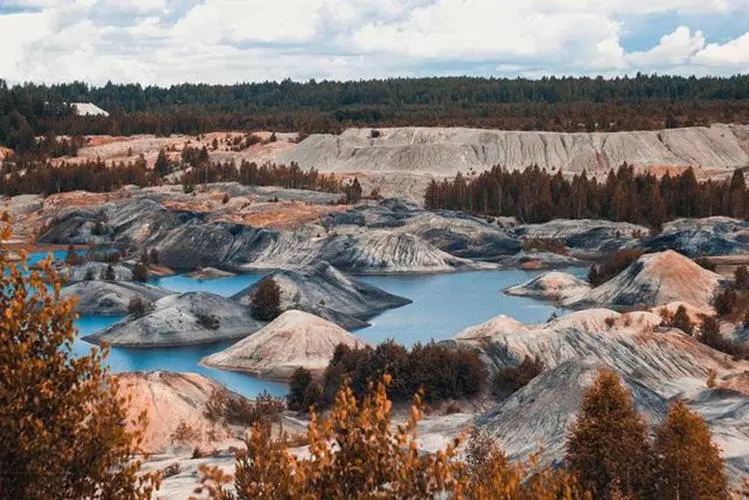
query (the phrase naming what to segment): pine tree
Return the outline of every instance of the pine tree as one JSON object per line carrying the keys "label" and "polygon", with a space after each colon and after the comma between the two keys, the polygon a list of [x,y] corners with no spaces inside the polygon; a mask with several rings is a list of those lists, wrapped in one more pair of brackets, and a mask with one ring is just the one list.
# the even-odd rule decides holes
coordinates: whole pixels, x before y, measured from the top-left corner
{"label": "pine tree", "polygon": [[672,405],[665,420],[656,430],[655,453],[656,458],[655,473],[657,480],[655,485],[657,498],[676,498],[702,500],[728,498],[729,489],[724,467],[724,461],[721,456],[719,448],[712,442],[710,431],[702,418],[689,410],[683,402],[679,401]]}
{"label": "pine tree", "polygon": [[746,215],[747,201],[747,193],[745,181],[743,173],[740,169],[735,169],[730,181],[728,203],[729,201],[729,215],[736,218],[742,218]]}
{"label": "pine tree", "polygon": [[740,265],[742,266],[737,267],[734,274],[734,285],[736,289],[740,290],[744,290],[749,289],[749,271],[745,265]]}
{"label": "pine tree", "polygon": [[254,318],[263,321],[271,321],[281,314],[280,305],[280,289],[276,283],[272,278],[265,278],[261,280],[253,294],[251,300],[252,314]]}
{"label": "pine tree", "polygon": [[163,177],[170,173],[170,163],[167,157],[164,149],[161,149],[159,153],[154,167],[159,176]]}
{"label": "pine tree", "polygon": [[313,383],[311,373],[307,370],[299,366],[293,373],[289,383],[289,392],[287,396],[287,404],[289,409],[293,411],[304,411],[308,410],[307,402],[305,397],[307,394],[309,388]]}
{"label": "pine tree", "polygon": [[602,371],[592,386],[584,396],[580,414],[567,435],[565,461],[572,472],[576,474],[583,488],[593,491],[595,498],[612,498],[618,494],[626,496],[639,496],[644,494],[648,480],[650,450],[647,425],[635,410],[631,396],[622,385],[618,376],[610,371]]}
{"label": "pine tree", "polygon": [[672,326],[681,330],[687,334],[692,335],[694,327],[690,319],[687,311],[684,305],[680,305],[677,309],[672,322]]}

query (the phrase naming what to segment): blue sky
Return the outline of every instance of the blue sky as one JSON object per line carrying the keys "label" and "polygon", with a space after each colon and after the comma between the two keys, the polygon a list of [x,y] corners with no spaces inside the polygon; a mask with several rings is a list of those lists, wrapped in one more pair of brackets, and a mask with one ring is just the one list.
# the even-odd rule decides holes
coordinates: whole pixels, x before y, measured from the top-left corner
{"label": "blue sky", "polygon": [[80,80],[100,85],[108,81],[166,85],[182,82],[232,83],[240,81],[334,79],[461,74],[488,76],[598,75],[611,76],[644,72],[724,75],[749,72],[749,0],[338,0],[0,0],[0,77],[12,81],[54,82]]}

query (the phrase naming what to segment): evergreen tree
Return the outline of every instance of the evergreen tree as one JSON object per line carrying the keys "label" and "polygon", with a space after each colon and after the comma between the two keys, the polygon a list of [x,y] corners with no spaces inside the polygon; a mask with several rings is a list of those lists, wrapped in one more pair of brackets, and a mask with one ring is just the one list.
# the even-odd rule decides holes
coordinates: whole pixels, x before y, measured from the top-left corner
{"label": "evergreen tree", "polygon": [[749,271],[745,265],[740,265],[742,266],[737,267],[734,274],[734,285],[736,289],[740,290],[744,290],[749,289]]}
{"label": "evergreen tree", "polygon": [[106,266],[107,267],[103,269],[102,277],[104,281],[116,281],[117,277],[116,278],[116,273],[112,265],[111,264]]}
{"label": "evergreen tree", "polygon": [[655,485],[657,498],[706,500],[729,498],[729,490],[723,461],[719,449],[712,441],[710,431],[702,418],[689,410],[683,402],[679,401],[672,405],[665,420],[656,430],[655,451],[656,460],[654,477],[657,478]]}
{"label": "evergreen tree", "polygon": [[149,275],[148,267],[142,262],[137,262],[133,268],[133,280],[140,282],[147,282]]}
{"label": "evergreen tree", "polygon": [[742,170],[738,169],[735,169],[730,181],[728,203],[729,201],[729,215],[736,218],[743,218],[746,216],[747,202],[747,193],[745,181]]}
{"label": "evergreen tree", "polygon": [[672,326],[681,330],[687,334],[692,335],[694,327],[690,319],[687,311],[684,305],[679,305],[672,321]]}
{"label": "evergreen tree", "polygon": [[171,169],[170,163],[168,158],[164,149],[160,149],[159,153],[154,167],[159,176],[163,177],[169,174]]}
{"label": "evergreen tree", "polygon": [[251,301],[252,313],[253,317],[261,321],[271,321],[281,314],[280,303],[281,299],[280,294],[280,289],[276,283],[272,278],[263,278],[260,282],[252,295]]}
{"label": "evergreen tree", "polygon": [[309,371],[299,366],[293,373],[289,383],[289,392],[287,396],[287,404],[289,409],[293,411],[306,411],[309,407],[309,402],[306,397],[310,387],[313,383],[312,376]]}
{"label": "evergreen tree", "polygon": [[592,491],[595,498],[614,498],[618,494],[637,497],[643,495],[649,481],[649,462],[650,450],[647,425],[634,408],[631,396],[622,385],[618,376],[610,371],[602,371],[583,399],[581,410],[567,437],[565,459],[567,465],[577,476],[582,487]]}

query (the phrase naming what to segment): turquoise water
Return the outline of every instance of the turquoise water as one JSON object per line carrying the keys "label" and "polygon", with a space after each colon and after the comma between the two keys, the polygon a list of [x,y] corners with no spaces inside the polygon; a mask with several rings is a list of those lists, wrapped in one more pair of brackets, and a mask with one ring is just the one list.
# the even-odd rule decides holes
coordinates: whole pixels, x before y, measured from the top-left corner
{"label": "turquoise water", "polygon": [[[387,311],[370,320],[371,326],[355,333],[374,345],[390,338],[409,347],[417,342],[450,339],[464,328],[484,322],[500,314],[505,314],[525,323],[536,323],[546,321],[556,308],[549,304],[531,299],[505,296],[502,290],[538,275],[538,271],[503,270],[431,275],[365,276],[362,280],[394,294],[410,298],[414,303]],[[201,358],[230,346],[231,342],[216,344],[177,348],[149,349],[112,348],[106,361],[114,372],[161,370],[196,372],[211,377],[236,392],[252,397],[265,390],[276,395],[284,395],[287,389],[287,385],[258,379],[244,374],[207,368],[198,364]],[[206,291],[229,297],[260,280],[263,274],[256,273],[216,279],[195,279],[182,275],[154,279],[149,283],[177,292]],[[115,323],[119,318],[83,316],[76,322],[82,337]],[[92,346],[79,339],[74,345],[74,352],[81,354],[89,352]],[[30,255],[30,262],[37,262],[47,255],[41,252]],[[566,270],[577,275],[584,274],[583,268]],[[66,251],[55,252],[55,258],[64,259]]]}
{"label": "turquoise water", "polygon": [[[526,281],[541,273],[521,270],[499,270],[435,275],[362,276],[361,280],[392,293],[409,298],[414,302],[401,308],[386,311],[368,322],[373,325],[355,333],[373,345],[392,338],[402,344],[410,346],[417,342],[450,339],[465,328],[482,323],[502,313],[524,323],[537,323],[545,321],[558,309],[548,303],[526,298],[508,296],[502,293],[504,289]],[[567,272],[581,274],[583,270],[575,269]]]}

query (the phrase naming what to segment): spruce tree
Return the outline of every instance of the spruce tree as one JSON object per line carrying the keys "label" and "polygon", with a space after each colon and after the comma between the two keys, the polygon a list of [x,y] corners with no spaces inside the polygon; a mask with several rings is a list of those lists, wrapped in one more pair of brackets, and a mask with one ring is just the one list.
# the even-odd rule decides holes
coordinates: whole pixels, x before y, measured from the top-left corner
{"label": "spruce tree", "polygon": [[276,283],[272,278],[264,278],[258,285],[252,296],[251,300],[252,314],[254,318],[263,321],[272,321],[281,314],[280,303],[280,289]]}
{"label": "spruce tree", "polygon": [[567,435],[565,459],[567,465],[578,478],[582,487],[592,491],[595,498],[612,498],[618,495],[639,497],[644,494],[648,483],[650,449],[647,426],[634,407],[631,395],[621,384],[619,377],[612,372],[602,371],[592,386],[584,396],[580,414]]}
{"label": "spruce tree", "polygon": [[665,420],[656,430],[655,452],[656,460],[655,468],[657,481],[655,485],[657,498],[676,498],[702,500],[728,498],[729,489],[724,467],[724,461],[721,456],[719,448],[712,442],[710,431],[702,418],[689,410],[683,402],[679,401],[672,405]]}
{"label": "spruce tree", "polygon": [[159,153],[154,167],[159,176],[163,177],[169,174],[171,168],[169,160],[164,149],[161,149]]}

